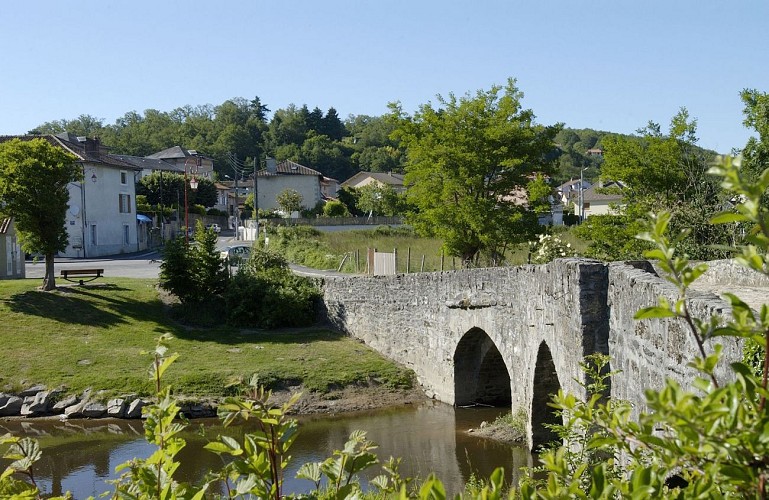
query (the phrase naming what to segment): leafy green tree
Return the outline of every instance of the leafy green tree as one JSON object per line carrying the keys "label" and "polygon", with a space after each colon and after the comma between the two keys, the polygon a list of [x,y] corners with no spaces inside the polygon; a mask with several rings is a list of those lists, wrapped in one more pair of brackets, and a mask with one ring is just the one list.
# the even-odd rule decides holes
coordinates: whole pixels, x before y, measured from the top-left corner
{"label": "leafy green tree", "polygon": [[398,104],[391,105],[390,119],[396,123],[395,137],[400,139],[408,154],[405,182],[408,186],[407,198],[417,209],[409,219],[419,233],[442,238],[449,254],[461,257],[464,264],[471,264],[484,252],[493,261],[502,255],[506,244],[528,240],[536,226],[536,216],[514,199],[516,193],[524,190],[532,173],[549,173],[553,163],[547,156],[555,150],[553,140],[561,125],[547,127],[535,124],[533,111],[521,108],[522,95],[513,78],[503,87],[495,86],[488,90],[458,98],[451,94],[445,99],[439,95],[437,108],[430,103],[422,105],[413,117],[405,115]]}
{"label": "leafy green tree", "polygon": [[293,212],[299,211],[302,207],[303,196],[297,191],[293,189],[286,189],[277,195],[276,201],[286,216],[290,217]]}
{"label": "leafy green tree", "polygon": [[358,202],[360,195],[357,189],[349,187],[342,187],[337,193],[337,199],[344,204],[353,216],[359,216],[364,215],[362,210],[358,206]]}
{"label": "leafy green tree", "polygon": [[66,213],[69,201],[68,183],[82,179],[82,171],[75,156],[41,138],[28,141],[14,139],[0,144],[0,209],[4,215],[14,217],[22,247],[28,253],[41,252],[45,257],[45,273],[42,288],[49,291],[55,288],[54,256],[56,252],[65,250],[68,243],[68,236],[65,226]]}
{"label": "leafy green tree", "polygon": [[104,128],[103,119],[98,118],[85,114],[81,114],[78,118],[71,120],[56,120],[40,125],[28,133],[41,135],[48,134],[58,134],[64,132],[68,132],[77,136],[100,137]]}
{"label": "leafy green tree", "polygon": [[402,197],[396,192],[392,186],[374,182],[357,189],[357,207],[366,214],[382,216],[393,216],[400,213],[403,205]]}
{"label": "leafy green tree", "polygon": [[[150,205],[157,206],[161,204],[165,206],[174,205],[178,202],[183,204],[185,185],[185,177],[181,174],[155,172],[142,178],[137,186],[137,195],[144,195]],[[192,189],[189,184],[191,178],[187,178],[187,198],[189,206],[198,205],[209,208],[217,203],[217,191],[214,183],[206,178],[196,178],[198,185],[197,189]]]}
{"label": "leafy green tree", "polygon": [[651,122],[641,131],[644,135],[640,139],[613,135],[603,139],[604,155],[601,177],[606,180],[621,181],[625,187],[622,191],[624,207],[619,210],[620,215],[590,217],[590,223],[580,228],[579,233],[591,241],[588,255],[609,260],[639,258],[644,249],[644,243],[634,242],[633,237],[638,228],[637,220],[644,218],[649,212],[667,211],[673,214],[671,231],[685,232],[686,236],[677,247],[693,258],[706,260],[725,257],[726,253],[715,245],[727,245],[734,241],[734,233],[727,227],[713,227],[708,220],[722,209],[724,201],[715,179],[705,175],[714,156],[696,146],[696,120],[692,119],[683,107],[672,119],[667,133],[662,133],[660,125]]}
{"label": "leafy green tree", "polygon": [[[758,133],[758,137],[751,136],[741,153],[743,159],[742,168],[749,179],[758,179],[765,167],[769,162],[769,94],[752,89],[746,89],[741,92],[741,98],[744,104],[743,113],[745,117],[744,125],[753,129]],[[761,200],[765,203],[769,202],[766,195]]]}

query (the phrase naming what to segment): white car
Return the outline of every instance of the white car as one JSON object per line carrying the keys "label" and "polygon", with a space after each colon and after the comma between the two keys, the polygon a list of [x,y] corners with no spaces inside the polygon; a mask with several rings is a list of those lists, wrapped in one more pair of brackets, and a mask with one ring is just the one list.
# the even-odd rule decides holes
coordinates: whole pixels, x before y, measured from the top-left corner
{"label": "white car", "polygon": [[236,245],[227,247],[223,250],[220,253],[221,258],[227,261],[229,266],[238,266],[249,259],[251,252],[251,247],[246,245]]}
{"label": "white car", "polygon": [[209,224],[205,226],[206,230],[210,229],[214,229],[213,230],[214,233],[218,234],[221,232],[221,228],[218,224],[214,223],[213,224]]}

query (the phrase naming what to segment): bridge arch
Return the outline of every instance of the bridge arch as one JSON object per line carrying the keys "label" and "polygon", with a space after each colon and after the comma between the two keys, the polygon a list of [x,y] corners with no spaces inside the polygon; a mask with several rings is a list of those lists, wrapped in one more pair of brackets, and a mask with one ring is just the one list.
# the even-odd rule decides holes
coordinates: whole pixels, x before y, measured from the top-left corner
{"label": "bridge arch", "polygon": [[457,406],[473,404],[482,404],[496,406],[511,406],[511,384],[509,370],[497,346],[484,330],[474,327],[464,334],[457,345],[453,356],[454,366],[454,401]]}
{"label": "bridge arch", "polygon": [[550,349],[546,342],[542,341],[539,346],[534,373],[533,386],[533,393],[530,413],[532,444],[532,449],[536,449],[541,446],[559,440],[558,435],[545,425],[561,424],[562,420],[555,410],[547,404],[552,400],[552,395],[557,394],[561,386]]}

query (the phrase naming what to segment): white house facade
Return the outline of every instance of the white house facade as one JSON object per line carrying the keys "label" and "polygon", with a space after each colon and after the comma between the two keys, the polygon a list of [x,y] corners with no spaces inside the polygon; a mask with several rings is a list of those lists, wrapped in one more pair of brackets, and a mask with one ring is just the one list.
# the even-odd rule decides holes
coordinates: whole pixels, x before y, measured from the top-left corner
{"label": "white house facade", "polygon": [[139,239],[147,234],[140,230],[136,212],[135,185],[138,169],[130,164],[108,154],[106,148],[102,147],[98,140],[82,137],[75,137],[65,133],[51,137],[59,144],[53,143],[77,155],[84,176],[81,181],[69,183],[68,188],[70,199],[65,221],[69,244],[63,252],[59,252],[59,256],[78,258],[98,257],[135,252],[147,247]]}
{"label": "white house facade", "polygon": [[292,189],[298,192],[302,197],[302,207],[313,208],[322,200],[321,183],[323,177],[320,172],[288,160],[277,163],[273,158],[267,158],[267,167],[257,173],[257,182],[258,208],[262,210],[274,210],[280,208],[277,199],[278,195],[287,189]]}
{"label": "white house facade", "polygon": [[17,236],[14,222],[12,217],[0,218],[0,279],[21,279],[25,278],[25,260]]}

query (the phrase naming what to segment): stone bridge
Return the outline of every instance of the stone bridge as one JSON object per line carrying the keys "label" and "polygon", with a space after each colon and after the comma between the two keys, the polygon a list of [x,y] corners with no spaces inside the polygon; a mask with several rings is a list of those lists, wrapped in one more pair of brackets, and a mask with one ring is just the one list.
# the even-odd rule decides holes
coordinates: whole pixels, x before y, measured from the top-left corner
{"label": "stone bridge", "polygon": [[[689,385],[694,372],[685,365],[697,352],[691,333],[676,320],[633,320],[637,309],[656,304],[659,295],[675,301],[678,290],[656,274],[649,262],[610,263],[581,259],[561,259],[546,265],[476,269],[472,270],[371,277],[337,277],[324,279],[324,302],[328,321],[337,329],[359,339],[391,359],[413,369],[428,395],[455,406],[479,403],[510,407],[513,412],[522,411],[528,416],[527,443],[534,448],[555,438],[543,424],[558,421],[548,403],[559,388],[584,397],[582,363],[586,355],[597,352],[611,355],[611,369],[621,371],[611,379],[611,395],[631,401],[639,412],[644,406],[643,390],[662,386],[665,377],[671,377]],[[718,261],[702,280],[724,291],[728,282],[734,292],[747,285],[765,291],[769,284],[726,261]],[[727,305],[711,291],[694,292],[689,306],[699,316],[727,312]],[[721,340],[727,360],[740,359],[739,344]],[[721,376],[729,376],[725,368]]]}

